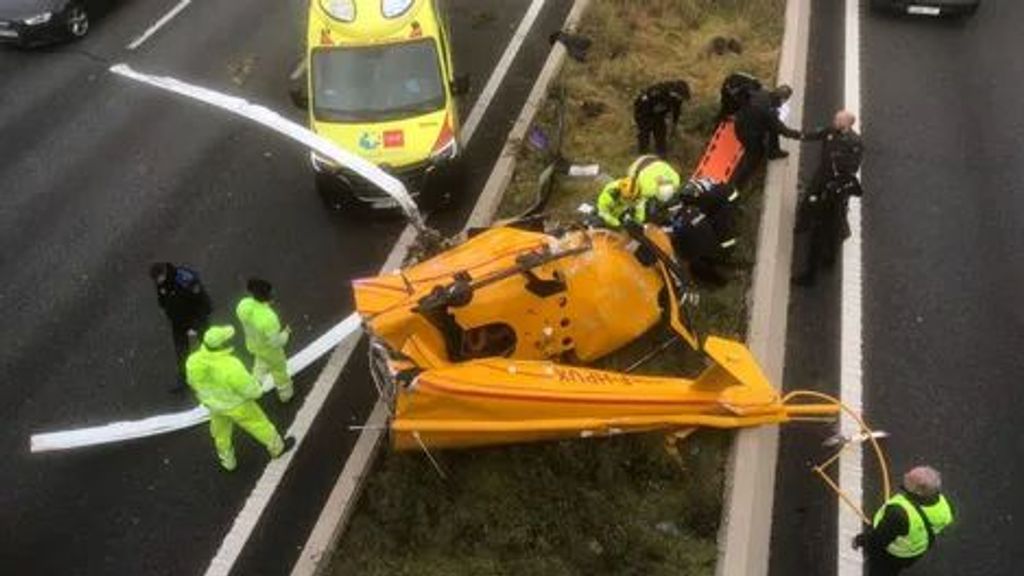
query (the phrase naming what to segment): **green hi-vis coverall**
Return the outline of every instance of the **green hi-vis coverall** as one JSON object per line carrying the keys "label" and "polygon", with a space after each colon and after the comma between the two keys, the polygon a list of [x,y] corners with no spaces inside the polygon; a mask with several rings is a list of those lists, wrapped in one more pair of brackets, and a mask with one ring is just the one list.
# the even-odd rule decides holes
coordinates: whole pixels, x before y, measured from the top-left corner
{"label": "green hi-vis coverall", "polygon": [[598,198],[597,205],[598,214],[607,225],[614,228],[620,227],[622,218],[628,211],[632,210],[632,218],[639,223],[644,223],[647,218],[648,202],[653,199],[668,200],[661,191],[663,186],[675,191],[679,188],[681,181],[679,174],[666,162],[655,156],[641,156],[630,166],[627,177],[611,182],[604,187]]}
{"label": "green hi-vis coverall", "polygon": [[236,308],[236,314],[243,327],[247,349],[254,357],[253,373],[257,380],[261,381],[267,373],[271,375],[275,384],[279,399],[283,402],[288,402],[294,393],[292,381],[287,371],[287,360],[284,349],[290,333],[282,329],[278,316],[268,303],[261,302],[252,297],[246,297],[241,300]]}
{"label": "green hi-vis coverall", "polygon": [[241,361],[234,356],[230,347],[211,351],[205,344],[187,358],[186,367],[187,380],[202,405],[210,411],[210,431],[222,466],[229,471],[235,469],[237,465],[232,439],[233,427],[238,425],[262,444],[274,459],[284,450],[283,440],[276,429],[255,401],[262,393],[259,383],[246,369]]}

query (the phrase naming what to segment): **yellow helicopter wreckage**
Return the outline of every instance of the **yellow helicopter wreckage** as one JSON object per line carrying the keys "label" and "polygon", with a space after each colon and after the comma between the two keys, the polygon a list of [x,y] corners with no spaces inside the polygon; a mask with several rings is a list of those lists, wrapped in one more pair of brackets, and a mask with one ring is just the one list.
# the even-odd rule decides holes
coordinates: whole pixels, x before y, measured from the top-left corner
{"label": "yellow helicopter wreckage", "polygon": [[[354,171],[391,195],[418,232],[419,254],[432,254],[393,273],[353,281],[356,308],[371,339],[371,374],[389,408],[392,445],[401,450],[468,447],[658,431],[680,436],[698,427],[739,428],[802,421],[834,421],[845,413],[860,430],[850,437],[834,436],[830,445],[839,449],[813,470],[866,522],[868,517],[842,491],[828,471],[847,447],[869,442],[877,459],[885,498],[891,493],[885,457],[876,439],[885,434],[872,431],[858,414],[828,395],[813,391],[795,391],[783,396],[766,378],[749,349],[738,341],[696,334],[686,316],[694,302],[683,263],[678,260],[666,232],[654,225],[620,231],[576,225],[546,232],[537,218],[470,232],[463,242],[447,248],[436,231],[428,228],[404,185],[381,169],[262,106],[167,77],[151,76],[121,64],[110,67],[116,74],[196,100],[259,123]],[[704,359],[704,369],[692,377],[649,376],[591,368],[587,365],[621,348],[663,322]],[[736,145],[723,146],[721,140],[735,140],[729,119],[718,129],[698,170],[718,166],[726,177],[743,153]]]}

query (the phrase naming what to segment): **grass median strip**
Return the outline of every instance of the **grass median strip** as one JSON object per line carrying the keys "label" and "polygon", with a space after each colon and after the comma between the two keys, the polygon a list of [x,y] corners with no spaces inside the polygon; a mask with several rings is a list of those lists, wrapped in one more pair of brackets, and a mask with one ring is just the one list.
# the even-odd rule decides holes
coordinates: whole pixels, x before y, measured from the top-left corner
{"label": "grass median strip", "polygon": [[[621,574],[711,575],[714,567],[725,461],[731,436],[720,431],[701,431],[678,444],[679,451],[667,450],[664,436],[659,434],[432,453],[446,473],[442,479],[423,453],[385,453],[378,461],[334,558],[330,573],[338,575]],[[559,105],[564,107],[567,121],[562,153],[577,163],[597,163],[612,176],[621,174],[636,155],[631,109],[636,92],[654,82],[681,77],[689,83],[694,94],[671,145],[670,159],[685,174],[690,173],[714,127],[719,83],[730,72],[742,69],[770,82],[775,69],[783,28],[784,0],[594,0],[579,30],[594,41],[586,62],[568,61],[535,125],[550,135]],[[697,324],[702,331],[741,338],[746,330],[747,300],[760,200],[757,186],[744,197],[740,266],[729,286],[703,295]],[[545,157],[524,144],[501,214],[516,214],[532,201]],[[599,186],[592,180],[565,179],[553,190],[548,209],[554,216],[569,214],[583,201],[593,201]],[[656,330],[603,362],[604,367],[622,369],[665,340]],[[676,345],[643,368],[658,373],[678,373],[693,366],[693,358]],[[716,38],[739,40],[743,53],[715,54]]]}

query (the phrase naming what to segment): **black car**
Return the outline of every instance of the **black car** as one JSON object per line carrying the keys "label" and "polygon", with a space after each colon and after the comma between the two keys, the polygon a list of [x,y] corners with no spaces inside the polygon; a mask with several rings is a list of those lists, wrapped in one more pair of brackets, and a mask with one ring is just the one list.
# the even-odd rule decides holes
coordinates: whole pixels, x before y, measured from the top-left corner
{"label": "black car", "polygon": [[871,0],[872,9],[901,13],[910,15],[927,16],[966,15],[973,14],[978,8],[981,0]]}
{"label": "black car", "polygon": [[83,0],[0,0],[0,43],[11,43],[23,46],[27,46],[80,38],[87,34],[90,24],[88,6]]}

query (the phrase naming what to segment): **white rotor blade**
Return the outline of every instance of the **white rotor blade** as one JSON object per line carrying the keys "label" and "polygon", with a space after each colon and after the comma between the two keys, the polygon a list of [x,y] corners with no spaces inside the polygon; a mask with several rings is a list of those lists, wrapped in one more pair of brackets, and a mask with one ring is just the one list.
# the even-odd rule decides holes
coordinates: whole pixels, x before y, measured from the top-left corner
{"label": "white rotor blade", "polygon": [[[200,424],[208,420],[209,412],[201,405],[190,410],[155,416],[139,420],[117,422],[105,425],[55,432],[33,434],[30,440],[31,453],[62,450],[133,440],[180,430]],[[361,319],[358,314],[353,313],[293,356],[287,362],[288,373],[293,377],[339,344],[345,338],[358,334],[361,327]],[[275,388],[271,377],[267,376],[261,383],[265,393]]]}
{"label": "white rotor blade", "polygon": [[200,101],[254,121],[300,143],[339,166],[344,166],[377,186],[396,201],[416,228],[423,229],[423,220],[418,208],[404,184],[372,163],[342,148],[302,126],[265,107],[251,103],[243,99],[184,82],[171,77],[150,75],[136,71],[126,64],[122,63],[109,67],[111,72],[140,82]]}

